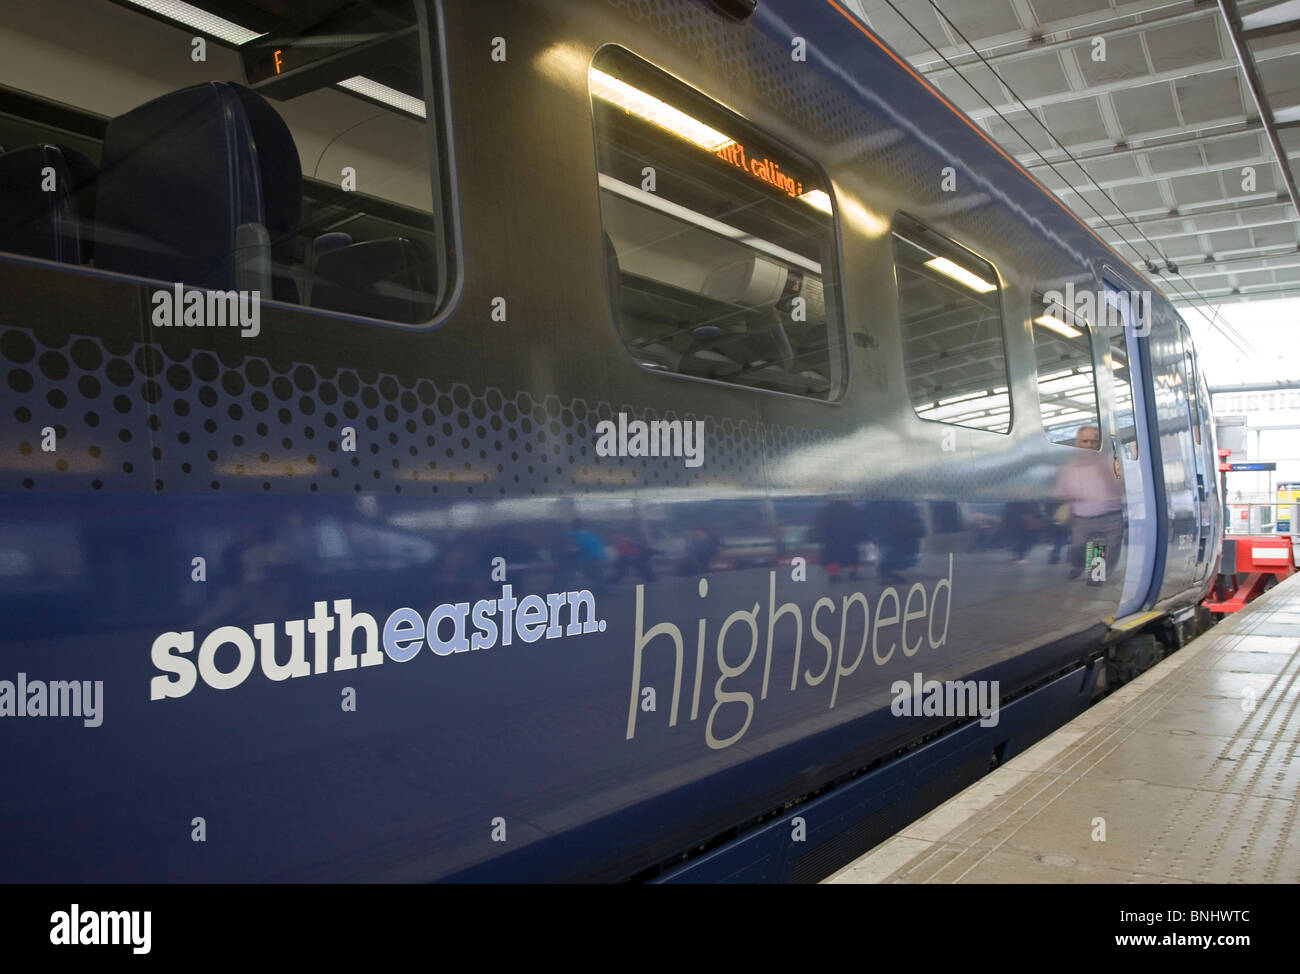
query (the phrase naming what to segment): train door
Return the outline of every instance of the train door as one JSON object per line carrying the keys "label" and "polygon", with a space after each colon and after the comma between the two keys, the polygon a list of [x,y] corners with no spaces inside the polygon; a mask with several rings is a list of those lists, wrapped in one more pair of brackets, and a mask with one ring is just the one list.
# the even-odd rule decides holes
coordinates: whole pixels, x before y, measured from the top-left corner
{"label": "train door", "polygon": [[1201,403],[1199,375],[1196,367],[1194,349],[1189,330],[1184,322],[1179,320],[1180,368],[1186,391],[1186,398],[1196,490],[1194,495],[1196,534],[1195,559],[1192,576],[1198,581],[1204,579],[1209,569],[1211,540],[1214,532],[1214,499],[1211,481],[1213,477],[1209,454],[1210,445],[1204,423],[1204,410],[1209,405]]}
{"label": "train door", "polygon": [[1133,326],[1135,320],[1149,323],[1152,312],[1149,297],[1123,287],[1108,278],[1103,281],[1107,306],[1106,323],[1116,322],[1117,326],[1104,329],[1108,345],[1106,360],[1113,391],[1111,443],[1123,471],[1125,517],[1127,525],[1127,543],[1124,582],[1117,619],[1142,609],[1153,578],[1159,538],[1151,443],[1146,417],[1146,382],[1142,372],[1140,345],[1145,329]]}

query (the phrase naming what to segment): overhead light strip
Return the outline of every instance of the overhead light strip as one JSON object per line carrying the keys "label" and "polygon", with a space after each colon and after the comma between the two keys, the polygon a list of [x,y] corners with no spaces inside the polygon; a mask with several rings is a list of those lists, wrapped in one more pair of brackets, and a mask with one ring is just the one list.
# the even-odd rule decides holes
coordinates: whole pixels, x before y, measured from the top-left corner
{"label": "overhead light strip", "polygon": [[593,94],[628,112],[695,144],[712,153],[735,143],[733,139],[661,100],[611,75],[592,67],[589,71],[589,82]]}
{"label": "overhead light strip", "polygon": [[1063,337],[1072,339],[1081,337],[1082,332],[1049,314],[1045,314],[1034,320],[1035,324],[1055,332]]}
{"label": "overhead light strip", "polygon": [[135,6],[171,20],[179,24],[235,45],[245,44],[264,35],[180,0],[126,0]]}
{"label": "overhead light strip", "polygon": [[355,76],[336,83],[340,87],[422,119],[427,118],[426,107],[422,100],[402,92],[363,76]]}
{"label": "overhead light strip", "polygon": [[832,208],[831,199],[827,193],[819,189],[815,189],[807,192],[797,198],[818,210],[829,215],[832,214]]}
{"label": "overhead light strip", "polygon": [[957,281],[972,290],[982,294],[991,292],[997,289],[996,285],[987,281],[960,265],[944,257],[936,257],[925,262],[925,266]]}

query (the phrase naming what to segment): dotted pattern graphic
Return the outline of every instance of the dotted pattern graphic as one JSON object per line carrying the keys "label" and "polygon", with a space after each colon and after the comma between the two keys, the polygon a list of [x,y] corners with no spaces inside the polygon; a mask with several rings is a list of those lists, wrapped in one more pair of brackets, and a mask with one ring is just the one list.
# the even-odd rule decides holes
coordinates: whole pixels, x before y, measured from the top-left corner
{"label": "dotted pattern graphic", "polygon": [[[10,328],[0,334],[0,349],[6,365],[6,410],[15,422],[6,426],[4,454],[21,456],[17,481],[10,488],[75,490],[113,486],[135,490],[335,492],[339,491],[479,495],[563,494],[575,486],[655,486],[762,481],[764,457],[828,439],[828,432],[705,417],[705,464],[689,469],[679,457],[597,457],[595,450],[597,422],[618,419],[613,405],[520,392],[509,397],[496,389],[474,390],[460,383],[441,386],[430,380],[402,381],[390,374],[350,369],[326,370],[300,362],[278,371],[265,358],[249,357],[230,365],[212,351],[184,351],[172,359],[155,345],[136,345],[115,354],[97,339],[75,336],[63,347],[44,346],[28,331]],[[623,406],[630,419],[695,421],[692,413],[655,412]],[[41,428],[53,425],[59,449],[49,454],[40,450]],[[344,451],[342,431],[349,426],[356,432],[356,451]],[[141,412],[148,409],[149,443],[140,442]]]}

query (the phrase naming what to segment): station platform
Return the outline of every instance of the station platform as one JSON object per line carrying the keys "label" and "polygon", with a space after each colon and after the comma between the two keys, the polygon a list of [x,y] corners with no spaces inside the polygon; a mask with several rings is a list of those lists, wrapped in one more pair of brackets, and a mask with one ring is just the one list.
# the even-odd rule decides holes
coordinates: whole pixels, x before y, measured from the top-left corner
{"label": "station platform", "polygon": [[1300,802],[1300,576],[1294,575],[1049,736],[830,877],[827,883],[1294,883],[1300,881],[1300,843],[1293,843]]}

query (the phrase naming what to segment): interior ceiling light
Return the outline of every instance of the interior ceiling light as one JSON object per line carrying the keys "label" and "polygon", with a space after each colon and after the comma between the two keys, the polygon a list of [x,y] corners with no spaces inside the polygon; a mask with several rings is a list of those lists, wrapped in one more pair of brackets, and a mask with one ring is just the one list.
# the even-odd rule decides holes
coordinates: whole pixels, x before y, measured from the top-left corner
{"label": "interior ceiling light", "polygon": [[658,126],[711,152],[716,152],[735,143],[733,139],[653,96],[593,67],[589,69],[589,81],[593,95]]}
{"label": "interior ceiling light", "polygon": [[232,44],[243,45],[264,35],[232,22],[181,0],[128,0],[132,5],[159,15],[182,25]]}
{"label": "interior ceiling light", "polygon": [[1082,333],[1059,319],[1047,314],[1033,320],[1035,324],[1055,332],[1064,337],[1073,339],[1081,337]]}
{"label": "interior ceiling light", "polygon": [[937,257],[925,262],[925,266],[930,268],[955,280],[978,293],[987,293],[997,290],[996,285],[989,282],[963,267],[944,257]]}
{"label": "interior ceiling light", "polygon": [[426,107],[422,100],[362,76],[356,76],[338,82],[338,86],[395,108],[422,119],[426,117]]}
{"label": "interior ceiling light", "polygon": [[798,198],[818,210],[830,215],[832,211],[831,199],[827,193],[819,189],[815,189],[804,193]]}

